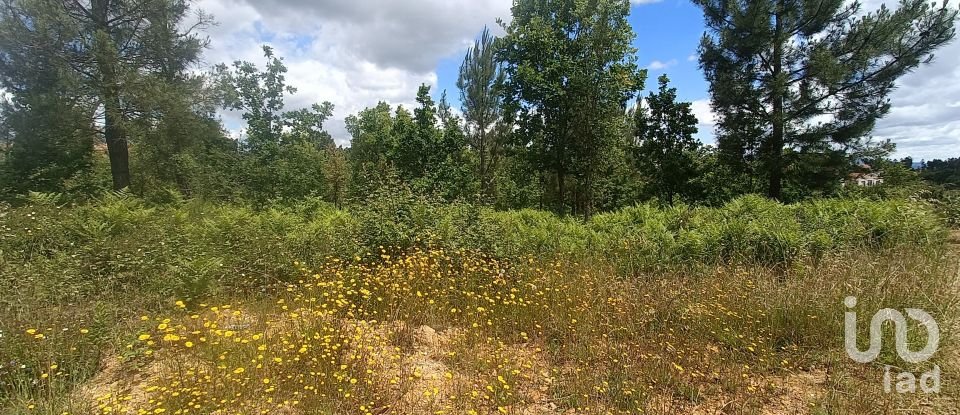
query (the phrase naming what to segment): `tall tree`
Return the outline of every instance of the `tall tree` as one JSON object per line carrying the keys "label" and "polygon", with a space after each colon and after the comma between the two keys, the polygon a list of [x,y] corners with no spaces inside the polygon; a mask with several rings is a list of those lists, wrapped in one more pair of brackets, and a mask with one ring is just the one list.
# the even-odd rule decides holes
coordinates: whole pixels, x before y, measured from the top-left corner
{"label": "tall tree", "polygon": [[636,160],[639,168],[647,177],[661,199],[672,205],[677,195],[682,195],[689,189],[697,174],[697,168],[695,160],[700,144],[693,136],[697,131],[697,118],[693,115],[690,102],[677,102],[676,88],[669,88],[669,79],[665,74],[658,78],[659,88],[656,93],[651,92],[644,102],[639,102],[635,115],[635,142]]}
{"label": "tall tree", "polygon": [[326,195],[323,166],[327,159],[327,149],[335,146],[329,134],[323,130],[323,123],[332,115],[333,105],[328,102],[313,105],[309,108],[290,111],[285,111],[285,95],[295,93],[297,89],[286,84],[285,75],[287,69],[280,57],[275,55],[270,47],[264,45],[263,50],[267,62],[266,69],[262,71],[253,63],[241,61],[233,62],[232,69],[223,64],[217,65],[215,72],[220,88],[222,103],[225,107],[242,111],[242,117],[247,122],[246,139],[241,146],[247,163],[241,174],[246,175],[247,189],[259,204],[278,198],[295,198],[313,195]]}
{"label": "tall tree", "polygon": [[[195,25],[186,25],[184,21],[190,10],[188,0],[91,0],[87,1],[3,0],[2,6],[0,46],[5,66],[28,64],[36,60],[24,57],[31,55],[46,55],[55,66],[64,70],[74,77],[82,88],[78,96],[89,98],[100,111],[95,116],[101,126],[109,158],[114,189],[122,189],[130,184],[128,133],[124,127],[140,110],[131,105],[130,95],[142,76],[160,73],[174,73],[198,60],[205,41],[194,32],[208,25],[209,20],[201,14]],[[23,71],[5,72],[4,86],[21,84],[22,80],[10,75]]]}
{"label": "tall tree", "polygon": [[539,153],[536,158],[542,169],[551,171],[555,177],[557,211],[565,211],[569,201],[566,190],[569,175],[576,179],[577,196],[572,202],[574,209],[580,208],[585,216],[592,215],[594,196],[594,182],[603,165],[606,151],[622,133],[623,112],[627,103],[642,87],[645,71],[638,70],[632,42],[635,36],[626,18],[630,7],[629,0],[564,1],[518,0],[513,4],[511,24],[504,26],[506,34],[498,49],[498,59],[503,62],[507,79],[504,92],[508,106],[516,109],[522,135],[529,140],[527,147]]}
{"label": "tall tree", "polygon": [[781,199],[785,174],[794,158],[807,158],[804,154],[824,154],[817,159],[832,158],[831,152],[857,148],[879,118],[890,110],[888,97],[898,78],[931,59],[933,51],[953,39],[957,10],[946,5],[936,6],[924,0],[902,0],[895,11],[882,6],[876,11],[862,14],[860,2],[844,0],[769,0],[742,2],[722,0],[693,0],[703,10],[708,30],[702,39],[700,62],[709,82],[713,105],[720,117],[719,146],[729,153],[756,151],[761,172],[765,175],[767,196]]}
{"label": "tall tree", "polygon": [[499,137],[502,132],[504,123],[502,117],[503,99],[498,88],[505,82],[504,73],[496,60],[495,51],[495,37],[491,35],[489,29],[485,27],[479,38],[475,42],[474,46],[468,50],[460,69],[457,85],[460,91],[466,130],[472,150],[477,154],[478,160],[477,173],[480,183],[481,198],[487,200],[493,195],[493,172],[497,164]]}
{"label": "tall tree", "polygon": [[479,184],[476,168],[477,163],[471,158],[472,154],[468,151],[467,140],[461,118],[454,113],[444,90],[437,105],[437,114],[439,119],[440,139],[435,151],[436,158],[431,177],[433,190],[446,200],[454,200],[467,197],[475,199],[480,193]]}
{"label": "tall tree", "polygon": [[424,84],[419,87],[416,99],[418,106],[414,108],[412,122],[407,124],[409,113],[398,108],[396,116],[395,132],[397,139],[396,157],[395,163],[403,178],[407,180],[413,180],[425,177],[430,172],[436,169],[443,155],[443,150],[441,146],[441,131],[437,124],[438,118],[438,109],[430,94],[430,87]]}
{"label": "tall tree", "polygon": [[2,105],[4,127],[7,131],[4,160],[0,164],[0,191],[18,194],[30,191],[58,192],[67,190],[64,186],[65,181],[90,165],[96,135],[93,122],[96,103],[87,95],[84,86],[62,57],[67,40],[60,36],[61,28],[42,19],[35,25],[26,24],[25,20],[42,13],[41,5],[32,3],[16,4],[4,2],[0,11],[0,85],[5,90]]}
{"label": "tall tree", "polygon": [[67,191],[66,181],[89,168],[92,162],[95,134],[94,129],[90,122],[93,108],[66,95],[71,91],[58,79],[47,71],[40,70],[41,77],[51,83],[34,85],[17,93],[10,102],[1,102],[3,117],[2,123],[7,135],[0,143],[0,151],[5,153],[0,162],[0,193],[21,194],[29,191],[56,192]]}
{"label": "tall tree", "polygon": [[219,83],[224,107],[242,112],[242,118],[247,122],[245,147],[253,151],[265,151],[272,147],[279,145],[286,122],[283,113],[285,95],[296,93],[296,88],[285,83],[286,66],[282,63],[282,58],[275,55],[269,46],[263,46],[262,50],[267,63],[265,71],[261,71],[254,63],[243,61],[234,61],[231,68],[224,64],[217,65],[214,74]]}
{"label": "tall tree", "polygon": [[365,198],[386,184],[391,182],[396,176],[396,168],[394,160],[398,145],[398,140],[395,131],[395,119],[393,115],[393,108],[385,102],[379,102],[376,106],[364,109],[357,114],[347,116],[345,120],[346,128],[351,135],[351,144],[348,150],[350,169],[350,193],[352,197]]}
{"label": "tall tree", "polygon": [[336,147],[332,146],[327,148],[325,152],[326,158],[323,167],[323,173],[327,191],[326,198],[330,202],[334,203],[337,208],[341,208],[345,200],[350,181],[350,172],[346,154],[347,150],[341,147]]}
{"label": "tall tree", "polygon": [[960,158],[951,158],[944,160],[936,159],[928,161],[923,164],[923,168],[921,172],[921,177],[926,180],[936,184],[943,185],[948,188],[953,189],[960,189]]}
{"label": "tall tree", "polygon": [[213,86],[206,77],[199,75],[147,77],[138,83],[138,91],[127,96],[139,110],[141,115],[125,124],[125,131],[135,145],[131,148],[132,190],[145,197],[172,196],[172,190],[189,197],[221,198],[234,187],[223,185],[235,169],[231,167],[236,151],[235,142],[227,137],[216,115],[217,102]]}

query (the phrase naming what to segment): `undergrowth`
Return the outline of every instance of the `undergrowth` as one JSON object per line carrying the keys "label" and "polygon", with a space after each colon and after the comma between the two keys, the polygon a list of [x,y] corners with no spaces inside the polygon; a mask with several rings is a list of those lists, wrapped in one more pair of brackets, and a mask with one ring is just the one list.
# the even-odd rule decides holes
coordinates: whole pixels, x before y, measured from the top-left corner
{"label": "undergrowth", "polygon": [[[957,325],[957,258],[945,244],[939,219],[924,208],[909,203],[831,200],[787,206],[748,196],[716,209],[640,206],[597,216],[587,223],[533,211],[496,212],[465,205],[442,205],[420,200],[374,201],[361,208],[339,210],[318,202],[263,210],[195,203],[156,207],[120,195],[93,205],[61,206],[50,198],[3,212],[0,264],[0,413],[219,413],[223,414],[302,413],[681,413],[730,405],[739,413],[765,413],[771,410],[830,413],[892,412],[915,405],[920,396],[888,396],[881,391],[882,364],[918,372],[938,363],[944,375],[942,398],[956,397],[953,331]],[[873,309],[918,307],[931,313],[941,325],[941,350],[930,363],[915,365],[900,361],[888,340],[876,366],[855,365],[843,352],[843,298],[856,295],[863,328]],[[821,391],[780,409],[789,384],[815,378]],[[923,337],[911,331],[911,341],[922,343]]]}

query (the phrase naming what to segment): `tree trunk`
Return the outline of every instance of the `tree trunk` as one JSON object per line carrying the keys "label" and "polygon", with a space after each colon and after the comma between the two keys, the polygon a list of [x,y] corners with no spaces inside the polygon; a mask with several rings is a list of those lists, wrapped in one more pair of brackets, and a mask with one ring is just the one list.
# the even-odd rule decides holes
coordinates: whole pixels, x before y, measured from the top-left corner
{"label": "tree trunk", "polygon": [[104,120],[105,128],[105,137],[111,169],[112,178],[114,190],[121,190],[130,186],[130,179],[128,149],[127,141],[123,136],[121,128],[118,124],[120,116],[119,113],[119,99],[115,95],[109,94],[105,94],[104,99],[105,103],[105,116]]}
{"label": "tree trunk", "polygon": [[589,220],[593,213],[594,203],[593,189],[594,185],[594,175],[592,171],[588,171],[585,183],[584,207],[583,211],[584,215],[584,221]]}
{"label": "tree trunk", "polygon": [[[122,114],[119,92],[119,86],[115,69],[115,47],[110,40],[110,29],[108,24],[110,0],[93,0],[91,10],[96,28],[95,39],[96,44],[95,51],[98,70],[100,74],[100,90],[105,112],[104,117],[104,135],[111,167],[113,186],[115,190],[121,190],[130,186],[129,156],[127,141],[121,126]],[[108,57],[113,57],[112,61],[107,61]]]}
{"label": "tree trunk", "polygon": [[781,38],[783,31],[780,4],[778,3],[775,15],[775,25],[773,53],[772,87],[770,97],[773,115],[771,136],[767,147],[768,181],[768,197],[779,200],[782,194],[782,181],[783,173],[782,156],[785,139],[784,96],[782,73],[783,48],[785,40]]}
{"label": "tree trunk", "polygon": [[558,193],[557,213],[563,215],[561,214],[565,214],[565,173],[563,167],[559,167],[556,172],[557,177]]}
{"label": "tree trunk", "polygon": [[481,123],[479,123],[479,137],[478,148],[480,160],[479,159],[480,167],[480,186],[482,202],[486,203],[489,197],[489,182],[487,177],[488,173],[486,151],[486,135],[485,126]]}

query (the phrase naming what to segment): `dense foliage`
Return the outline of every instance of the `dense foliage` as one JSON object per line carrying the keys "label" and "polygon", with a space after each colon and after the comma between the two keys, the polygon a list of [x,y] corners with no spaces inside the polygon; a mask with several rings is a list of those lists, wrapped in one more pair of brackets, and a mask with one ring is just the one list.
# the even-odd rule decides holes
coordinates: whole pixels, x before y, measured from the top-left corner
{"label": "dense foliage", "polygon": [[[584,216],[652,201],[717,206],[744,194],[763,193],[787,202],[842,194],[845,176],[868,162],[884,175],[912,180],[913,174],[885,161],[893,146],[864,145],[875,120],[886,113],[886,97],[899,76],[919,66],[932,51],[952,38],[955,10],[915,1],[863,15],[858,5],[835,1],[812,8],[805,3],[759,2],[741,10],[721,2],[700,2],[710,24],[700,57],[712,85],[713,107],[719,116],[717,149],[694,140],[697,123],[689,102],[679,102],[663,76],[656,92],[641,98],[647,71],[638,67],[628,0],[579,1],[516,1],[501,39],[484,30],[465,56],[457,82],[461,112],[439,91],[420,85],[413,109],[382,102],[345,118],[351,145],[339,146],[325,128],[334,106],[322,101],[303,108],[291,108],[287,98],[297,90],[286,81],[287,68],[268,46],[264,48],[265,67],[241,61],[218,65],[204,74],[200,65],[211,17],[195,11],[190,0],[101,0],[70,2],[4,0],[0,18],[0,86],[5,90],[0,108],[0,197],[17,204],[31,191],[67,193],[77,200],[95,198],[109,190],[125,188],[153,203],[169,203],[184,199],[246,203],[260,207],[317,197],[339,206],[363,201],[371,194],[405,184],[423,197],[509,209],[534,208]],[[948,162],[931,161],[921,177],[939,187],[956,185]],[[226,132],[217,113],[236,110],[245,122],[237,131]],[[884,189],[884,193],[910,197],[925,189],[911,182],[909,191]],[[871,48],[860,48],[876,32],[888,39]]]}
{"label": "dense foliage", "polygon": [[[64,205],[55,194],[33,194],[23,207],[0,206],[0,393],[0,406],[18,413],[88,414],[109,408],[112,413],[198,409],[260,412],[266,396],[288,400],[279,407],[364,414],[366,408],[387,408],[396,413],[450,412],[509,413],[528,406],[586,413],[686,412],[713,402],[692,396],[721,396],[748,407],[766,408],[783,390],[756,386],[756,377],[770,383],[826,365],[845,376],[836,396],[806,397],[801,406],[859,413],[887,400],[863,366],[843,364],[837,308],[846,295],[857,295],[864,307],[941,306],[952,299],[957,274],[953,257],[945,256],[942,222],[923,205],[904,201],[828,200],[786,205],[751,195],[717,208],[640,205],[597,215],[585,222],[538,210],[500,211],[474,205],[428,200],[400,187],[379,194],[345,211],[317,198],[257,208],[192,201],[152,206],[128,194],[111,195],[94,204]],[[539,391],[546,387],[570,399],[546,402]],[[907,367],[887,345],[883,363]],[[955,312],[945,308],[936,315],[944,325],[956,321]],[[952,371],[948,358],[934,360]],[[299,395],[305,386],[318,393]]]}
{"label": "dense foliage", "polygon": [[780,199],[799,193],[827,190],[849,173],[849,161],[870,146],[869,136],[877,119],[887,114],[890,108],[888,97],[899,78],[930,59],[934,51],[954,38],[957,11],[945,2],[938,6],[925,0],[902,0],[895,10],[882,5],[878,10],[865,12],[858,1],[835,0],[730,2],[723,0],[695,0],[696,4],[702,8],[708,29],[701,43],[700,61],[710,85],[712,103],[719,116],[718,143],[724,161],[737,171],[762,179],[747,191],[763,191],[770,197]]}
{"label": "dense foliage", "polygon": [[943,242],[941,223],[935,215],[908,202],[836,200],[784,205],[753,196],[737,199],[720,208],[697,208],[681,205],[666,209],[641,205],[595,216],[585,223],[534,210],[496,211],[471,205],[433,202],[398,189],[384,194],[350,210],[340,210],[318,199],[257,211],[242,207],[193,203],[150,208],[132,196],[112,196],[94,205],[60,206],[53,195],[34,195],[31,205],[3,211],[2,261],[3,287],[17,293],[19,286],[42,287],[45,292],[19,292],[34,298],[61,297],[60,286],[74,287],[70,297],[135,286],[182,296],[198,296],[218,287],[258,287],[275,279],[290,280],[289,265],[294,261],[321,262],[330,257],[346,259],[379,255],[383,249],[400,252],[416,247],[480,252],[499,258],[564,255],[579,258],[603,257],[616,264],[623,274],[709,263],[748,262],[782,267],[804,258],[817,258],[857,248],[881,249],[904,245],[926,246]]}

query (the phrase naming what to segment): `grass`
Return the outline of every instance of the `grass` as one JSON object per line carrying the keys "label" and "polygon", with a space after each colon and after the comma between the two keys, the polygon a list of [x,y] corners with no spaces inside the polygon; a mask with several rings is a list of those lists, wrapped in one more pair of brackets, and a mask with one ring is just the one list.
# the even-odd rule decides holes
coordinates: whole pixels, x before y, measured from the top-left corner
{"label": "grass", "polygon": [[[445,227],[472,213],[462,208],[418,229],[418,219],[382,221],[379,237],[331,238],[327,229],[364,229],[371,213],[253,211],[223,207],[147,208],[127,199],[91,207],[63,208],[36,206],[7,210],[3,244],[4,294],[0,314],[0,414],[176,413],[221,414],[539,413],[894,413],[923,404],[932,409],[956,399],[958,297],[958,257],[937,226],[909,228],[893,219],[925,224],[920,208],[855,202],[793,207],[772,206],[748,200],[720,210],[655,211],[643,206],[579,224],[534,212],[477,212],[486,218],[457,236],[444,235]],[[912,366],[898,359],[888,335],[880,361],[872,365],[857,365],[843,353],[843,298],[857,295],[861,329],[875,309],[915,307],[929,311],[941,325],[941,349],[931,362]],[[882,388],[883,363],[918,372],[939,364],[945,388],[936,396],[884,394]],[[803,242],[788,257],[759,250],[761,241],[813,241],[830,231],[829,249],[818,253]],[[669,247],[684,232],[718,236],[716,241],[670,251],[671,264],[650,246]],[[735,232],[782,216],[788,210],[801,226]],[[499,243],[476,247],[490,237],[483,229],[499,223]],[[378,246],[380,242],[408,239],[414,243]],[[866,231],[850,229],[865,223],[880,224]],[[707,256],[726,251],[723,261]]]}

